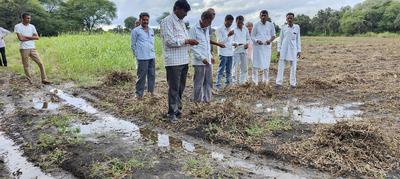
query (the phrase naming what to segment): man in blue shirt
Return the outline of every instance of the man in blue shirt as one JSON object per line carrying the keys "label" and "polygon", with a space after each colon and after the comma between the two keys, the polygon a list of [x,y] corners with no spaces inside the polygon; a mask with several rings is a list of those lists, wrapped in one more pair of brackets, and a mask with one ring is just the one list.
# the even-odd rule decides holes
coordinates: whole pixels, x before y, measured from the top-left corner
{"label": "man in blue shirt", "polygon": [[148,13],[144,12],[139,15],[140,19],[141,25],[133,29],[131,33],[131,46],[133,53],[137,60],[137,75],[136,90],[135,94],[138,99],[141,99],[143,96],[146,83],[146,77],[147,79],[147,88],[148,92],[150,92],[152,96],[154,95],[155,81],[155,58],[154,37],[154,33],[153,29],[148,26],[150,17]]}

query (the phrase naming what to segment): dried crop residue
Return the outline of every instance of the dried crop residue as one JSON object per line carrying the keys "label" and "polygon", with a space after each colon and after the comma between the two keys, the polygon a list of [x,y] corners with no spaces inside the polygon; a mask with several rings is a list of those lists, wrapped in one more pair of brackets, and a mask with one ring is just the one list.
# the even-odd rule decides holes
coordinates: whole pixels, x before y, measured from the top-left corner
{"label": "dried crop residue", "polygon": [[104,84],[110,86],[118,85],[127,83],[128,82],[132,82],[133,80],[133,75],[131,73],[127,72],[117,71],[115,71],[111,73],[106,77]]}
{"label": "dried crop residue", "polygon": [[388,172],[399,169],[400,165],[400,136],[396,127],[389,128],[388,125],[393,125],[386,122],[382,122],[387,125],[383,130],[382,123],[368,121],[363,122],[340,122],[334,125],[322,126],[316,129],[315,135],[309,139],[284,145],[280,147],[280,153],[284,156],[288,157],[289,160],[299,164],[311,166],[321,170],[328,171],[339,176],[348,175],[356,176],[365,175],[373,177],[383,176]]}

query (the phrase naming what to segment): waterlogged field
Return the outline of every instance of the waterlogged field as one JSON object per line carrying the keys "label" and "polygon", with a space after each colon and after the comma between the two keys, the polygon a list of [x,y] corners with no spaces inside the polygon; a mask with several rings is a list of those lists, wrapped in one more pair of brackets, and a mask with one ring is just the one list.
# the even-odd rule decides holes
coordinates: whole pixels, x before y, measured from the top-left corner
{"label": "waterlogged field", "polygon": [[400,84],[400,53],[397,49],[400,45],[400,38],[395,35],[369,35],[372,37],[303,37],[303,58],[299,60],[298,73],[299,87],[291,90],[287,81],[282,90],[274,89],[274,81],[277,70],[276,62],[271,64],[271,83],[257,86],[250,84],[228,87],[214,95],[213,101],[208,104],[196,104],[191,101],[193,71],[190,71],[183,100],[183,115],[180,122],[172,124],[165,120],[167,105],[167,90],[160,38],[156,38],[157,62],[157,98],[147,95],[140,101],[134,98],[135,62],[131,52],[129,35],[107,34],[73,34],[41,39],[37,44],[51,80],[56,81],[55,85],[41,87],[36,65],[32,63],[37,80],[32,86],[24,81],[15,37],[7,37],[7,48],[11,69],[0,71],[0,115],[0,146],[14,146],[0,148],[0,177],[15,174],[23,178],[51,176],[57,178],[173,178],[311,178],[353,177],[358,178],[400,178]]}

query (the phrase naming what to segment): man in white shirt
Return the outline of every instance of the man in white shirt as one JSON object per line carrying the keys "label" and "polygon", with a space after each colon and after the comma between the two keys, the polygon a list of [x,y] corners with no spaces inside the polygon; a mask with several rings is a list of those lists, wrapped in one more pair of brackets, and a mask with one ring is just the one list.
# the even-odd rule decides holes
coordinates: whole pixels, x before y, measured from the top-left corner
{"label": "man in white shirt", "polygon": [[199,44],[196,40],[190,39],[188,31],[183,20],[187,15],[187,12],[191,10],[190,6],[186,0],[177,0],[174,5],[173,13],[165,18],[161,22],[161,35],[163,39],[163,46],[168,85],[169,86],[168,95],[168,117],[171,122],[177,122],[177,118],[178,118],[183,114],[181,113],[182,107],[182,95],[185,88],[187,75],[188,71],[189,55],[190,46]]}
{"label": "man in white shirt", "polygon": [[198,45],[192,46],[191,50],[193,58],[192,63],[194,70],[193,85],[194,83],[193,94],[193,98],[195,102],[210,102],[212,94],[212,65],[216,62],[212,56],[211,51],[210,36],[208,27],[210,26],[213,19],[213,15],[210,11],[206,11],[201,14],[201,19],[195,26],[190,29],[190,37],[200,43]]}
{"label": "man in white shirt", "polygon": [[251,34],[253,43],[253,73],[252,77],[255,84],[258,85],[259,81],[258,73],[261,69],[264,73],[262,82],[269,83],[269,71],[272,53],[272,43],[276,36],[275,33],[275,28],[274,24],[268,21],[268,11],[262,10],[260,13],[260,21],[256,23]]}
{"label": "man in white shirt", "polygon": [[285,61],[289,62],[291,67],[290,70],[290,82],[291,88],[296,88],[297,84],[296,77],[297,64],[297,60],[301,57],[301,47],[300,26],[293,23],[295,15],[292,13],[288,13],[286,16],[287,24],[283,25],[281,29],[280,38],[278,44],[278,49],[277,47],[279,61],[278,72],[276,82],[276,86],[279,90],[281,87],[283,82],[285,65]]}
{"label": "man in white shirt", "polygon": [[131,35],[131,47],[136,58],[137,62],[137,75],[136,90],[135,94],[138,99],[141,99],[143,96],[146,83],[146,77],[147,79],[147,88],[148,92],[150,92],[152,96],[154,95],[155,81],[155,56],[154,37],[154,33],[153,29],[148,26],[150,17],[148,13],[144,12],[139,15],[141,24],[137,27],[132,30]]}
{"label": "man in white shirt", "polygon": [[11,32],[1,27],[0,28],[0,48],[1,58],[2,60],[0,62],[0,66],[4,66],[7,67],[7,62],[6,55],[5,44],[4,37],[9,34],[11,33]]}
{"label": "man in white shirt", "polygon": [[47,80],[46,74],[45,72],[45,68],[36,50],[35,45],[35,40],[39,40],[39,36],[34,25],[30,24],[31,20],[31,15],[27,13],[23,13],[22,16],[22,23],[20,23],[16,25],[15,26],[14,32],[16,32],[17,36],[21,43],[20,44],[20,51],[23,65],[26,77],[29,82],[32,83],[32,79],[29,72],[29,57],[36,63],[37,63],[40,69],[41,75],[41,79],[42,83],[46,85],[51,84],[51,82]]}
{"label": "man in white shirt", "polygon": [[231,74],[233,58],[233,43],[232,45],[234,32],[231,28],[234,18],[232,15],[226,15],[224,25],[218,29],[217,30],[217,37],[218,43],[222,44],[226,47],[225,48],[221,48],[221,47],[218,48],[218,52],[220,60],[220,63],[218,68],[216,85],[217,89],[221,89],[222,85],[222,79],[224,71],[226,72],[225,77],[225,85],[229,85],[233,82],[231,81],[232,77],[232,74]]}
{"label": "man in white shirt", "polygon": [[[240,16],[236,17],[236,22],[237,26],[234,30],[233,45],[234,49],[233,76],[233,82],[236,83],[242,84],[246,83],[247,79],[247,73],[248,71],[247,66],[246,51],[248,48],[250,40],[251,40],[248,29],[244,26],[244,18],[243,16]],[[240,65],[240,81],[239,78],[238,68]]]}
{"label": "man in white shirt", "polygon": [[[253,44],[251,40],[249,43],[248,49],[246,50],[247,58],[248,69],[250,69],[251,71],[252,67],[253,55]],[[254,26],[252,22],[248,22],[246,23],[246,27],[248,30],[251,38],[251,36],[253,30],[253,26]]]}

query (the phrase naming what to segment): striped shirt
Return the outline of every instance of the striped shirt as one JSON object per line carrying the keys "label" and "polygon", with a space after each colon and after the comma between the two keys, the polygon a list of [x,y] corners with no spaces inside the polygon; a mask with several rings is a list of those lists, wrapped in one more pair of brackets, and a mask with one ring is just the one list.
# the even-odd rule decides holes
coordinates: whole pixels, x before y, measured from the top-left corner
{"label": "striped shirt", "polygon": [[189,55],[190,45],[185,44],[185,40],[189,39],[189,34],[184,22],[180,19],[173,13],[168,16],[161,21],[161,35],[163,39],[164,50],[165,66],[175,66],[184,65],[189,63]]}

